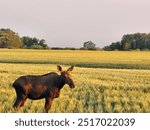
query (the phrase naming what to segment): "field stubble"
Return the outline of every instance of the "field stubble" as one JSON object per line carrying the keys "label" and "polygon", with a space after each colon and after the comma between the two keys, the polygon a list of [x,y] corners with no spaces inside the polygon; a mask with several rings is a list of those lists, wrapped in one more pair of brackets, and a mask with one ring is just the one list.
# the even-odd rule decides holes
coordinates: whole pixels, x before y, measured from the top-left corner
{"label": "field stubble", "polygon": [[[111,69],[89,68],[84,68],[76,67],[72,73],[72,77],[76,85],[76,89],[71,89],[66,84],[61,91],[60,97],[53,102],[50,112],[150,112],[150,70],[131,70],[123,69],[125,70],[117,69]],[[22,75],[27,75],[31,74],[38,75],[47,73],[53,71],[57,72],[56,69],[56,65],[48,64],[16,64],[0,63],[0,80],[1,78],[0,87],[0,112],[15,112],[12,107],[14,101],[16,96],[15,91],[12,87],[12,84],[15,79]],[[19,112],[43,112],[44,101],[44,100],[35,101],[27,100],[24,107],[19,110]],[[67,68],[69,66],[63,66],[63,68]]]}

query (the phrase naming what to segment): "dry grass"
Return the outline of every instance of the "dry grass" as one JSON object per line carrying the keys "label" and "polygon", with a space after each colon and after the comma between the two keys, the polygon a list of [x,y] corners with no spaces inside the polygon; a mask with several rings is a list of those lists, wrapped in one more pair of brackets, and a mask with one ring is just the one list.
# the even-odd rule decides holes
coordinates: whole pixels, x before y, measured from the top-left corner
{"label": "dry grass", "polygon": [[[150,70],[128,70],[124,69],[124,70],[111,69],[89,68],[85,68],[75,67],[74,71],[72,72],[72,76],[76,85],[76,89],[70,89],[69,86],[65,85],[61,92],[60,97],[53,102],[51,112],[150,112],[150,99],[149,101],[150,95]],[[15,112],[12,107],[13,103],[15,99],[15,92],[11,85],[15,79],[22,75],[35,74],[42,74],[47,73],[51,71],[56,71],[56,65],[48,64],[16,64],[0,63],[0,80],[1,78],[0,87],[0,112]],[[43,112],[44,100],[35,101],[27,100],[24,107],[19,110],[19,112]],[[69,66],[63,66],[64,70]]]}

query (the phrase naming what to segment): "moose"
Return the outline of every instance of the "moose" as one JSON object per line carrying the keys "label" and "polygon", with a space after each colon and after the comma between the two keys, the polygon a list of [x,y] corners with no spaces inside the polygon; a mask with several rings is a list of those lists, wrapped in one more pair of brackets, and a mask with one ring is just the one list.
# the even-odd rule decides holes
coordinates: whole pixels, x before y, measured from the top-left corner
{"label": "moose", "polygon": [[17,98],[13,106],[14,109],[17,110],[21,107],[23,107],[26,100],[28,98],[32,100],[36,100],[45,98],[45,112],[47,112],[47,114],[50,108],[51,108],[52,102],[54,98],[58,98],[60,94],[60,91],[63,87],[66,84],[70,86],[70,88],[75,88],[75,85],[71,77],[71,76],[70,72],[73,70],[74,66],[72,66],[65,71],[63,71],[61,66],[59,65],[57,65],[57,69],[60,73],[60,75],[54,72],[52,72],[42,75],[32,75],[22,76],[15,80],[12,86],[15,88]]}

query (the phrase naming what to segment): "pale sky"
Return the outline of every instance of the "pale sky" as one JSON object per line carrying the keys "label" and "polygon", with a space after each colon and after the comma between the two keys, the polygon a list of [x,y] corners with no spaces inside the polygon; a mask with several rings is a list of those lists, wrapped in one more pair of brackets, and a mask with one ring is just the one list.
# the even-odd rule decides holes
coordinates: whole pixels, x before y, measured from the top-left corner
{"label": "pale sky", "polygon": [[120,41],[123,34],[140,32],[143,33],[143,32],[150,33],[150,0],[0,0],[0,28],[9,28],[19,33],[20,36],[29,36],[34,37],[41,38],[45,39],[50,47],[82,47],[83,43],[90,40],[94,42],[97,47],[102,47],[110,44],[116,41]]}

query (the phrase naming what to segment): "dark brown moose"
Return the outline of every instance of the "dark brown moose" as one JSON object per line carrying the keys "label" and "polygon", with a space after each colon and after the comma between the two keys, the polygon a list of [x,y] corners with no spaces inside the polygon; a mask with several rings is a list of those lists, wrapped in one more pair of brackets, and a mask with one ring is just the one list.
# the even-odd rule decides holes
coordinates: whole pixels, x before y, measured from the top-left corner
{"label": "dark brown moose", "polygon": [[61,67],[61,66],[58,65],[57,67],[58,71],[62,74],[58,75],[57,73],[53,72],[46,74],[38,76],[30,75],[26,76],[22,76],[15,80],[16,81],[12,84],[15,89],[17,97],[15,102],[13,106],[14,108],[14,109],[18,110],[19,108],[23,106],[27,98],[34,100],[45,98],[45,111],[48,112],[51,107],[53,99],[59,97],[60,91],[66,83],[67,84],[71,87],[69,88],[74,88],[75,86],[75,85],[72,79],[71,80],[70,72],[73,70],[74,66],[71,66],[67,71],[63,71]]}

